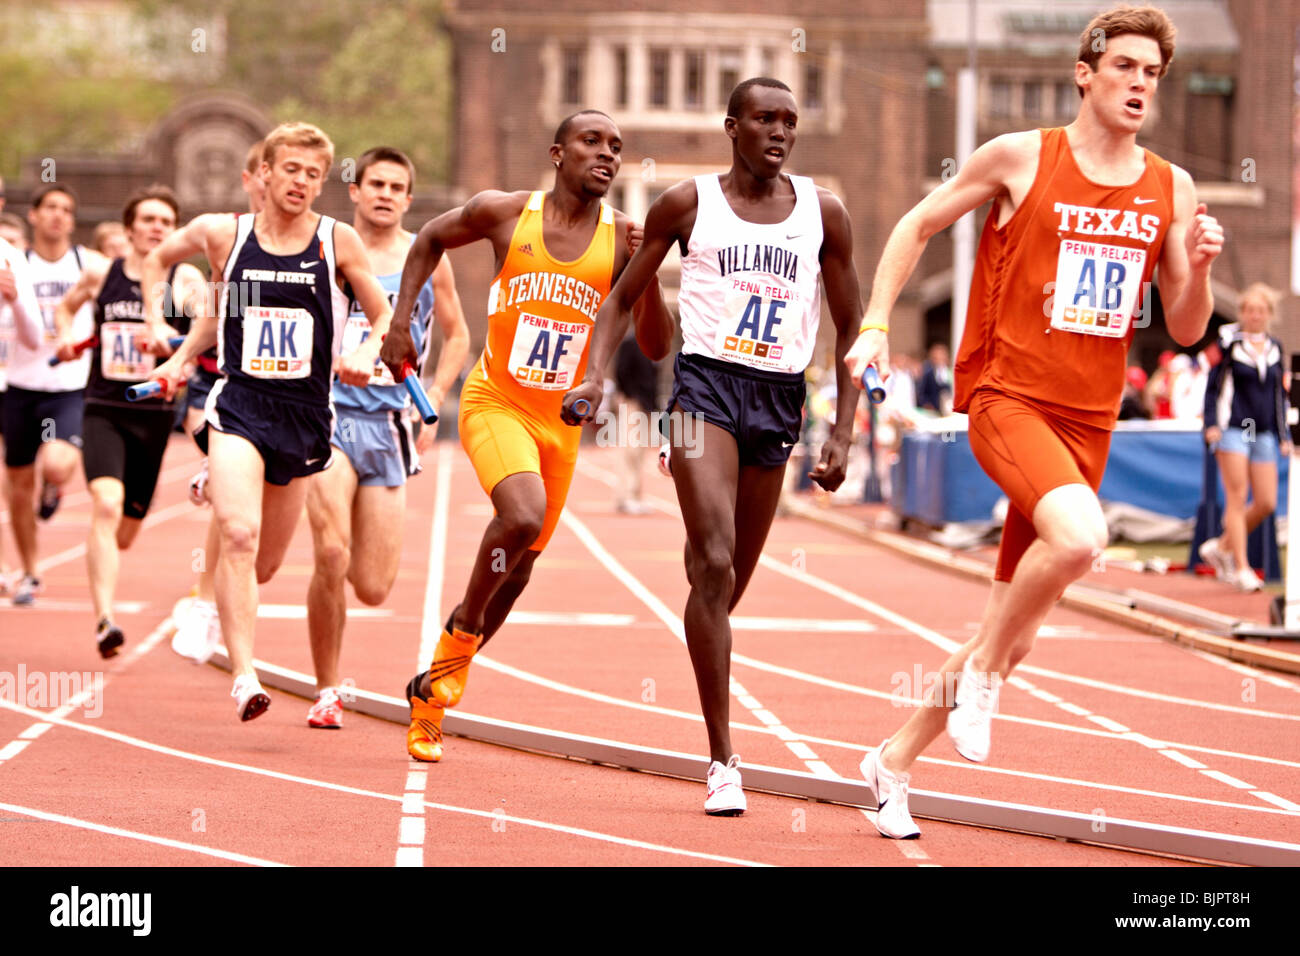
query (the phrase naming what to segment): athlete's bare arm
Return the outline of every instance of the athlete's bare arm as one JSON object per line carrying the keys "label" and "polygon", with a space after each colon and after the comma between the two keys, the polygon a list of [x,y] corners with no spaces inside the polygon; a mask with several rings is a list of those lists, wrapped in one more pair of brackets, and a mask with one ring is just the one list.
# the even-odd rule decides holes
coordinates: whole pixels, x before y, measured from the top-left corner
{"label": "athlete's bare arm", "polygon": [[841,200],[834,193],[819,187],[818,193],[824,237],[820,253],[821,276],[826,291],[827,303],[836,331],[835,343],[837,394],[836,423],[828,440],[823,446],[819,462],[810,473],[810,477],[828,491],[835,491],[842,483],[845,476],[855,414],[860,395],[851,378],[845,358],[857,334],[857,326],[862,310],[859,282],[853,260],[853,245],[851,221]]}
{"label": "athlete's bare arm", "polygon": [[[649,284],[643,294],[637,299],[632,311],[638,345],[642,352],[654,362],[665,358],[671,349],[675,324],[672,315],[663,299],[661,286],[657,280]],[[615,225],[616,235],[624,237],[624,242],[617,249],[613,278],[615,282],[644,240],[644,228],[619,211],[615,211]]]}
{"label": "athlete's bare arm", "polygon": [[[643,240],[601,306],[596,316],[587,369],[583,382],[564,396],[562,419],[571,425],[592,420],[603,395],[604,370],[613,352],[624,336],[633,307],[656,276],[657,271],[674,243],[687,244],[694,225],[698,203],[694,180],[685,180],[667,189],[652,205],[647,214]],[[571,407],[581,398],[589,402],[589,412],[583,416],[574,415]]]}
{"label": "athlete's bare arm", "polygon": [[[163,315],[161,290],[170,266],[196,255],[206,255],[217,275],[233,243],[236,230],[236,218],[226,214],[204,214],[172,233],[145,255],[141,269],[141,292],[143,303],[143,314],[147,330],[138,340],[138,346],[144,351],[157,355],[170,355],[167,339],[175,335],[177,331],[168,325]],[[224,240],[224,253],[219,260],[212,258],[214,240]],[[207,300],[203,305],[204,313],[215,313],[215,304]]]}
{"label": "athlete's bare arm", "polygon": [[81,307],[98,296],[107,274],[108,262],[102,262],[85,268],[77,281],[55,308],[54,323],[59,342],[56,353],[61,360],[68,361],[76,358],[71,330],[74,316]]}
{"label": "athlete's bare arm", "polygon": [[403,363],[417,364],[418,356],[409,332],[410,318],[420,290],[438,265],[445,249],[459,247],[481,239],[489,239],[493,242],[498,272],[503,262],[514,226],[530,194],[526,191],[508,192],[486,190],[475,195],[463,206],[454,208],[426,222],[417,235],[407,254],[392,322],[380,353],[383,360],[397,379]]}
{"label": "athlete's bare arm", "polygon": [[443,257],[433,272],[433,286],[434,298],[433,319],[441,331],[443,340],[436,368],[426,391],[434,408],[438,408],[446,394],[462,370],[469,352],[470,336],[456,287],[451,259]]}
{"label": "athlete's bare arm", "polygon": [[43,321],[30,277],[26,271],[26,264],[14,248],[0,239],[0,249],[9,250],[12,256],[6,264],[5,254],[0,251],[0,300],[7,302],[12,310],[17,338],[27,349],[36,350],[40,348],[44,335]]}
{"label": "athlete's bare arm", "polygon": [[[991,199],[1000,198],[998,213],[1005,221],[1024,199],[1035,178],[1041,139],[1039,131],[1004,134],[976,149],[957,175],[931,192],[899,220],[888,240],[875,273],[870,300],[863,321],[886,328],[896,300],[912,274],[930,238]],[[883,377],[887,375],[887,347],[884,333],[875,328],[860,334],[847,356],[853,381],[857,383],[868,364],[878,363]]]}
{"label": "athlete's bare arm", "polygon": [[372,272],[364,243],[353,227],[343,223],[337,223],[334,228],[334,240],[337,268],[351,286],[370,323],[371,335],[352,352],[338,358],[335,369],[342,382],[363,387],[370,381],[379,353],[379,346],[388,331],[393,312],[382,286]]}
{"label": "athlete's bare arm", "polygon": [[1208,214],[1205,203],[1197,203],[1195,186],[1189,174],[1179,167],[1173,166],[1174,216],[1166,235],[1158,265],[1160,293],[1165,306],[1166,325],[1171,337],[1182,346],[1191,346],[1204,335],[1213,307],[1210,273],[1213,262],[1223,249],[1223,231],[1216,219]]}

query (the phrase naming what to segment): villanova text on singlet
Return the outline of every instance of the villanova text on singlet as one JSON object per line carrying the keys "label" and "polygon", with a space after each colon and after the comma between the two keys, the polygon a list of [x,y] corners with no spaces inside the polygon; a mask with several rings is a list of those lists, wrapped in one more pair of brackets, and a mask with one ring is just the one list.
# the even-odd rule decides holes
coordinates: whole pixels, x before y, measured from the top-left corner
{"label": "villanova text on singlet", "polygon": [[602,201],[597,226],[588,247],[579,258],[569,263],[551,257],[544,244],[543,211],[545,192],[534,191],[520,215],[502,267],[489,289],[488,334],[478,368],[490,386],[517,406],[535,414],[540,420],[557,422],[564,393],[580,383],[585,373],[590,333],[600,306],[611,288],[615,257],[614,210]]}
{"label": "villanova text on singlet", "polygon": [[[94,305],[95,334],[99,340],[93,350],[86,390],[86,402],[136,408],[170,408],[173,404],[157,397],[132,404],[126,400],[125,389],[131,385],[145,381],[156,365],[156,356],[140,351],[135,344],[143,322],[143,302],[139,280],[129,278],[125,272],[125,259],[119,258],[112,261]],[[183,313],[175,315],[172,286],[177,266],[173,266],[166,278],[167,287],[163,295],[163,313],[165,321],[182,335],[188,333],[189,319]]]}
{"label": "villanova text on singlet", "polygon": [[260,247],[253,228],[255,213],[240,215],[236,239],[225,268],[218,334],[219,369],[230,381],[284,398],[328,406],[334,357],[339,356],[347,304],[338,292],[333,234],[334,218],[323,216],[306,248],[293,255],[273,255]]}
{"label": "villanova text on singlet", "polygon": [[1170,163],[1145,150],[1145,172],[1130,186],[1108,186],[1091,182],[1077,167],[1064,128],[1043,130],[1037,172],[1030,190],[1009,220],[998,229],[996,203],[985,223],[973,273],[967,320],[955,368],[955,409],[964,412],[975,389],[987,387],[1054,405],[1061,415],[1100,428],[1113,428],[1122,394],[1127,352],[1136,322],[1151,319],[1150,280],[1173,216],[1173,179]]}
{"label": "villanova text on singlet", "polygon": [[[405,387],[396,383],[386,365],[379,363],[367,386],[352,386],[336,379],[332,387],[335,405],[372,413],[405,408],[411,402]],[[411,313],[410,332],[419,360],[416,370],[417,379],[427,357],[433,336],[429,327],[434,301],[432,279],[428,279],[421,288]],[[369,337],[371,329],[369,320],[349,285],[345,287],[348,309],[341,350],[344,355],[355,350]],[[390,307],[395,307],[398,298],[402,275],[401,271],[376,277],[385,291]]]}
{"label": "villanova text on singlet", "polygon": [[696,176],[697,212],[686,255],[682,260],[682,276],[678,302],[683,338],[682,353],[702,355],[763,370],[786,373],[801,373],[811,361],[820,317],[819,259],[823,236],[819,199],[811,178],[789,175],[797,201],[787,220],[771,224],[752,223],[738,218],[723,194],[718,174]]}
{"label": "villanova text on singlet", "polygon": [[[85,250],[74,245],[58,260],[48,262],[29,248],[26,253],[30,276],[39,306],[44,330],[43,341],[38,349],[29,349],[19,340],[15,340],[8,370],[8,381],[10,385],[26,389],[50,392],[73,391],[85,388],[90,359],[89,353],[85,352],[75,360],[50,366],[49,359],[55,354],[58,338],[54,320],[56,307],[79,280],[86,260]],[[94,327],[92,305],[88,302],[74,315],[71,331],[75,340],[83,340],[91,335]]]}

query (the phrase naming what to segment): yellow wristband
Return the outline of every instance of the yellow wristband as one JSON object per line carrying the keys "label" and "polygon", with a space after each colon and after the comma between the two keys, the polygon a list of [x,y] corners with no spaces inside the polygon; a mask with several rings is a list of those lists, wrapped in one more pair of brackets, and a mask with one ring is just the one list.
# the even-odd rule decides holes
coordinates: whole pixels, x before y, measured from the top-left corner
{"label": "yellow wristband", "polygon": [[884,332],[888,333],[888,326],[875,321],[869,321],[864,319],[859,329],[860,334],[870,329],[878,329]]}

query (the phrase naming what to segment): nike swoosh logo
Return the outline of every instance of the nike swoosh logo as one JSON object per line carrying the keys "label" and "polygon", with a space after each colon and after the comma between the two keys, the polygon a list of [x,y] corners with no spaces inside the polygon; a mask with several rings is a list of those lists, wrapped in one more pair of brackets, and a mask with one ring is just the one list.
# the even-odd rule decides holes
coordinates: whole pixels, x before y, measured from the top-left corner
{"label": "nike swoosh logo", "polygon": [[1157,201],[1153,198],[1147,198],[1147,199],[1135,197],[1133,203],[1138,205],[1147,204]]}
{"label": "nike swoosh logo", "polygon": [[782,447],[784,448],[788,448],[793,447],[793,443],[783,442],[782,443]]}
{"label": "nike swoosh logo", "polygon": [[786,234],[786,240],[792,240],[798,238],[804,234]]}
{"label": "nike swoosh logo", "polygon": [[308,466],[311,466],[318,463],[323,459],[320,458],[316,458],[314,459],[308,460],[304,463]]}
{"label": "nike swoosh logo", "polygon": [[308,269],[312,268],[317,264],[323,260],[300,261],[300,269]]}

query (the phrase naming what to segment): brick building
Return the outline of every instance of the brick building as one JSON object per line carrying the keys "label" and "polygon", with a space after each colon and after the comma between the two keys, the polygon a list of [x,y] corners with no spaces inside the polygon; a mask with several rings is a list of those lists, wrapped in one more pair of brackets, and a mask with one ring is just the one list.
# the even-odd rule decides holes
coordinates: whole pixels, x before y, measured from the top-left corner
{"label": "brick building", "polygon": [[[955,75],[966,59],[967,0],[833,0],[807,8],[790,2],[768,5],[761,14],[741,0],[656,0],[627,13],[591,0],[567,0],[562,11],[546,0],[453,0],[445,15],[455,48],[456,102],[455,183],[469,193],[485,188],[543,188],[552,181],[546,151],[558,120],[582,105],[610,112],[625,134],[624,162],[611,200],[637,218],[663,189],[685,176],[727,168],[731,152],[721,128],[726,96],[735,81],[754,75],[772,75],[790,84],[801,107],[799,138],[787,168],[814,178],[843,197],[854,223],[856,257],[866,302],[876,261],[892,226],[939,178],[955,149]],[[1205,199],[1227,228],[1231,243],[1216,268],[1216,316],[1222,320],[1235,315],[1234,291],[1260,278],[1281,289],[1290,285],[1292,56],[1300,0],[1167,0],[1163,5],[1179,28],[1177,55],[1140,142],[1192,172]],[[1004,131],[1069,123],[1078,108],[1071,73],[1080,31],[1102,4],[1096,0],[979,0],[977,22],[979,89],[978,143]],[[951,295],[951,238],[933,239],[894,316],[894,348],[920,353],[928,342],[948,338]],[[473,321],[491,278],[491,254],[484,248],[454,253],[464,300]],[[1159,322],[1139,334],[1135,355],[1149,364],[1169,342]],[[1283,308],[1282,336],[1300,344],[1300,320],[1293,297]],[[662,278],[675,285],[676,271],[671,261]]]}

